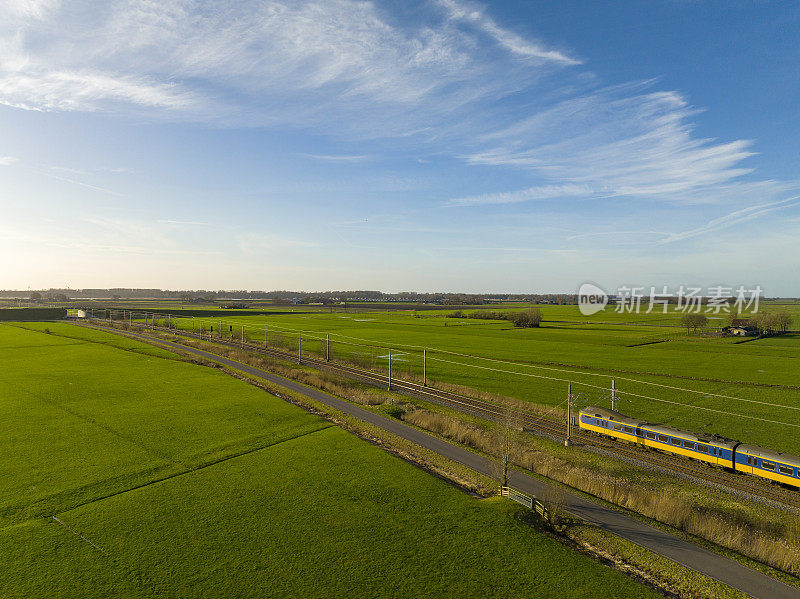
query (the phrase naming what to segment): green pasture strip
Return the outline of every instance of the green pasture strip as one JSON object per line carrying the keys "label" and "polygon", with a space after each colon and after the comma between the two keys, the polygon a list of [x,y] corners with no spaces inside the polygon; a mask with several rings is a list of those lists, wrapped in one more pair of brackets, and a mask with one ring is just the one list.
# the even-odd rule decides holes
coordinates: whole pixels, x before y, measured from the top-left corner
{"label": "green pasture strip", "polygon": [[[734,382],[765,382],[765,377],[759,377],[759,366],[768,365],[774,358],[790,358],[781,345],[773,349],[762,340],[737,345],[728,338],[689,339],[683,334],[653,335],[652,329],[593,325],[585,327],[546,325],[538,329],[514,329],[509,323],[490,321],[486,324],[443,326],[449,319],[435,320],[436,325],[417,324],[414,319],[383,321],[376,319],[343,318],[337,315],[298,315],[249,317],[222,319],[223,335],[239,338],[242,325],[253,340],[262,341],[265,327],[271,335],[283,336],[296,346],[298,331],[304,331],[305,341],[320,343],[312,339],[329,333],[339,352],[356,351],[344,343],[392,347],[398,351],[420,352],[423,347],[513,361],[543,364],[561,364],[570,366],[673,376],[720,379],[725,378]],[[791,360],[792,371],[773,367],[768,383],[794,385],[798,366]],[[220,319],[203,319],[205,332],[212,325],[219,334]],[[179,326],[184,329],[191,328],[191,319],[179,319]],[[726,360],[722,365],[716,354],[725,354]],[[195,326],[199,328],[201,319],[196,319]],[[666,343],[651,343],[666,339]]]}
{"label": "green pasture strip", "polygon": [[[95,343],[0,349],[0,437],[7,446],[0,468],[0,524],[42,516],[180,472],[329,426],[327,422],[215,370],[185,362],[156,358]],[[0,326],[0,341],[9,330],[17,338],[21,329]],[[52,337],[28,330],[24,332],[33,339]]]}
{"label": "green pasture strip", "polygon": [[[654,597],[650,590],[530,529],[515,517],[519,507],[500,499],[479,501],[395,457],[335,427],[208,468],[59,514],[59,518],[99,547],[129,571],[143,573],[153,588],[178,597],[412,597],[580,597],[593,596]],[[34,577],[48,577],[50,573],[36,571]]]}
{"label": "green pasture strip", "polygon": [[[793,453],[800,453],[800,411],[800,380],[800,337],[792,335],[737,344],[730,338],[688,337],[683,333],[662,343],[633,346],[644,328],[617,325],[545,326],[539,329],[515,329],[507,322],[487,321],[482,325],[442,326],[456,319],[417,319],[407,316],[331,314],[247,317],[222,319],[222,334],[240,340],[243,325],[247,339],[262,344],[266,325],[269,344],[295,353],[299,335],[289,329],[308,331],[303,337],[303,351],[325,356],[325,334],[331,332],[330,357],[375,370],[388,371],[388,346],[392,346],[394,376],[422,379],[422,347],[491,358],[487,360],[452,355],[431,349],[428,353],[427,374],[430,380],[450,383],[547,405],[563,404],[568,380],[575,383],[573,391],[580,394],[578,406],[596,404],[610,406],[610,379],[614,376],[622,399],[617,409],[631,416],[684,429],[711,432]],[[206,333],[213,324],[216,336],[220,331],[220,319],[202,319]],[[180,329],[191,329],[191,319],[178,319]],[[693,390],[697,393],[646,384],[653,383]],[[195,319],[195,328],[199,331],[200,319]]]}
{"label": "green pasture strip", "polygon": [[33,347],[49,347],[73,344],[76,341],[58,336],[32,335],[23,330],[23,326],[31,323],[5,323],[0,323],[0,352],[7,349],[16,350],[14,349]]}
{"label": "green pasture strip", "polygon": [[13,323],[18,327],[42,333],[47,332],[48,337],[68,339],[92,343],[103,344],[113,347],[156,357],[167,358],[176,358],[175,353],[165,349],[117,335],[68,323],[61,323],[28,322],[24,323]]}

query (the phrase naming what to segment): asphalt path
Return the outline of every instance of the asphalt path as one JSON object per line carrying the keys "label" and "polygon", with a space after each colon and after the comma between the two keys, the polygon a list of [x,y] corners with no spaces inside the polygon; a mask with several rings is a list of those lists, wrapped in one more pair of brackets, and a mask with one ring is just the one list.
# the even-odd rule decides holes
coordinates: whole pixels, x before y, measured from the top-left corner
{"label": "asphalt path", "polygon": [[[564,498],[564,509],[569,513],[599,526],[605,530],[756,598],[773,599],[800,599],[800,588],[788,585],[762,573],[614,510],[575,494],[558,491]],[[491,467],[488,459],[419,430],[410,427],[398,420],[378,414],[313,388],[277,375],[209,352],[167,341],[127,332],[130,336],[175,350],[188,353],[232,367],[253,376],[267,380],[371,424],[439,454],[485,475],[490,475]],[[554,486],[519,471],[512,471],[509,476],[511,486],[525,493],[544,498],[553,491]]]}

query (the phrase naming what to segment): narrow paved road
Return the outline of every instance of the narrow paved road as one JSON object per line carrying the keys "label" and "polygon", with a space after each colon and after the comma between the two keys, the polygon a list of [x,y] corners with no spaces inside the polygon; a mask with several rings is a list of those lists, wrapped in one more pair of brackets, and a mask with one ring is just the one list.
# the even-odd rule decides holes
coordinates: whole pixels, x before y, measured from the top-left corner
{"label": "narrow paved road", "polygon": [[[565,511],[595,524],[623,538],[757,598],[772,599],[800,599],[800,588],[791,586],[750,568],[618,512],[574,494],[565,493]],[[178,344],[131,333],[126,333],[143,341],[186,352],[233,367],[256,377],[267,380],[348,414],[399,436],[486,475],[490,473],[489,460],[485,458],[404,424],[400,421],[380,415],[315,389],[263,370],[201,350]],[[524,473],[515,471],[510,476],[512,486],[526,493],[545,497],[552,486]]]}

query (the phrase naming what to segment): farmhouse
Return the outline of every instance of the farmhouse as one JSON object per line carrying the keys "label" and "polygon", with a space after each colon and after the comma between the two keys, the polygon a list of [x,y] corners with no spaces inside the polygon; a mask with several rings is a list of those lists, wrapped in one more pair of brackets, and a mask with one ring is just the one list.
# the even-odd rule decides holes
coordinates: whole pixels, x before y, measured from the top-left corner
{"label": "farmhouse", "polygon": [[724,334],[736,336],[757,336],[759,332],[758,328],[752,320],[740,318],[732,319],[732,320],[730,325],[722,328],[721,330]]}

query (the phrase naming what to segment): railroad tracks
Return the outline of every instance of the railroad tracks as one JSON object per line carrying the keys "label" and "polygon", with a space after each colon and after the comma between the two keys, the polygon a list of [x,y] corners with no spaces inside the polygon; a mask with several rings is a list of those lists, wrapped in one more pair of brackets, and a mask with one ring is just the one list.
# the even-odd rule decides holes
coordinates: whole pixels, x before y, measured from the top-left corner
{"label": "railroad tracks", "polygon": [[[571,438],[574,442],[595,447],[629,461],[635,461],[656,468],[759,497],[782,505],[800,509],[800,493],[746,475],[725,471],[706,464],[621,442],[573,427]],[[289,352],[246,341],[242,342],[231,339],[218,338],[210,340],[227,347],[249,350],[286,360],[297,362],[377,386],[401,392],[417,398],[491,420],[497,420],[507,416],[507,408],[490,401],[475,398],[400,379],[379,373],[334,361],[330,361],[305,354],[300,357],[297,353]],[[561,441],[566,440],[566,423],[531,412],[517,409],[513,412],[515,420],[524,430]],[[141,329],[159,331],[194,339],[209,340],[204,336],[192,332],[140,324]]]}

